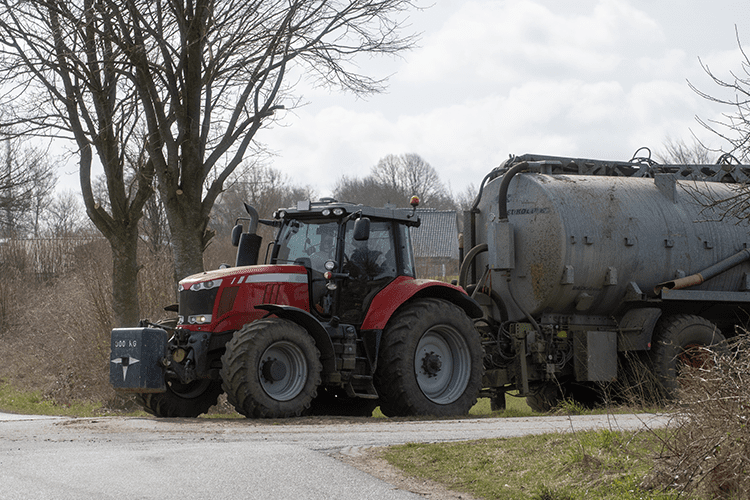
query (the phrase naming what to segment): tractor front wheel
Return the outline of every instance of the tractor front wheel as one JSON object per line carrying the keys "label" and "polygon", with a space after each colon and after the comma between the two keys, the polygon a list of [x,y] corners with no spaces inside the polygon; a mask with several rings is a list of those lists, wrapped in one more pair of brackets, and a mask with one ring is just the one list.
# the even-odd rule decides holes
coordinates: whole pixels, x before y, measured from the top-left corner
{"label": "tractor front wheel", "polygon": [[210,407],[216,404],[222,392],[221,382],[207,379],[203,379],[184,384],[178,381],[167,381],[167,392],[137,394],[136,401],[143,407],[145,411],[155,416],[167,418],[174,417],[185,417],[194,418],[208,411]]}
{"label": "tractor front wheel", "polygon": [[288,320],[277,318],[266,318],[249,323],[235,333],[231,341],[227,343],[225,353],[222,357],[221,376],[228,400],[238,412],[250,418],[283,418],[301,415],[310,406],[321,380],[322,367],[319,352],[312,338],[304,328]]}
{"label": "tractor front wheel", "polygon": [[481,386],[483,370],[483,352],[479,335],[466,313],[456,305],[441,299],[422,299],[407,305],[389,321],[383,336],[376,375],[376,386],[381,398],[381,411],[388,416],[422,415],[449,416],[465,415],[475,403]]}

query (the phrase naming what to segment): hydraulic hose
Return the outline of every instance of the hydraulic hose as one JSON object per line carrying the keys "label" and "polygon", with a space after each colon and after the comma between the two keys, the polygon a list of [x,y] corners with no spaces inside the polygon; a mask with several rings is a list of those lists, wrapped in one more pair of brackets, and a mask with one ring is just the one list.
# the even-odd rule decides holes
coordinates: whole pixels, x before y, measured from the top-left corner
{"label": "hydraulic hose", "polygon": [[469,252],[468,252],[463,260],[460,268],[458,285],[465,289],[467,285],[467,278],[468,272],[474,260],[479,253],[489,250],[487,243],[482,243],[472,248]]}

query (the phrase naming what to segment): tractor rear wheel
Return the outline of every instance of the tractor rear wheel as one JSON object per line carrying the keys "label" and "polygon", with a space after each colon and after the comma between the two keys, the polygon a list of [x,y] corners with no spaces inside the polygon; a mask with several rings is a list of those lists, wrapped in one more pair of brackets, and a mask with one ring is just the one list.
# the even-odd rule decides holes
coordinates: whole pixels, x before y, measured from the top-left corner
{"label": "tractor rear wheel", "polygon": [[231,341],[227,343],[225,353],[222,357],[221,377],[228,400],[238,412],[250,418],[283,418],[301,415],[310,406],[321,380],[322,367],[314,341],[304,328],[288,320],[277,318],[266,318],[249,323],[236,332]]}
{"label": "tractor rear wheel", "polygon": [[465,415],[476,402],[481,385],[483,372],[483,352],[479,335],[469,317],[457,306],[442,299],[422,299],[408,304],[390,320],[383,335],[376,375],[376,387],[381,397],[381,411],[388,416],[422,415],[449,416]]}
{"label": "tractor rear wheel", "polygon": [[726,339],[715,325],[702,317],[694,315],[675,315],[661,318],[656,328],[653,346],[651,352],[651,361],[654,373],[661,386],[664,396],[668,399],[676,399],[679,394],[680,384],[679,380],[681,367],[686,365],[698,368],[711,360],[712,352],[706,348],[710,347],[722,349],[721,345]]}
{"label": "tractor rear wheel", "polygon": [[176,417],[185,417],[194,418],[208,411],[210,407],[216,404],[219,396],[223,392],[219,381],[204,379],[184,384],[178,381],[168,381],[166,393],[145,393],[136,395],[136,401],[143,407],[145,411],[155,416],[167,418]]}

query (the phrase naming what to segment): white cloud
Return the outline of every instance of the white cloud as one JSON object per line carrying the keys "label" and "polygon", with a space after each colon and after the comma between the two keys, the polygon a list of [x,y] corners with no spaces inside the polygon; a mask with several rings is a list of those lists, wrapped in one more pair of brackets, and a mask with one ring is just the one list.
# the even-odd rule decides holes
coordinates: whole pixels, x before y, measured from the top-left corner
{"label": "white cloud", "polygon": [[440,30],[427,35],[424,48],[409,57],[408,63],[400,76],[410,82],[441,81],[447,78],[469,79],[474,78],[486,80],[497,84],[561,72],[571,75],[576,73],[597,74],[618,69],[623,63],[623,48],[643,47],[663,42],[663,36],[654,21],[624,2],[612,0],[598,2],[594,8],[584,14],[569,12],[561,8],[555,11],[539,2],[522,1],[472,1],[465,4],[447,20]]}
{"label": "white cloud", "polygon": [[[430,17],[420,48],[407,54],[387,93],[363,102],[333,95],[298,112],[298,118],[289,120],[289,128],[265,132],[262,139],[281,152],[274,165],[326,195],[339,175],[363,175],[385,154],[415,152],[430,162],[457,193],[470,183],[478,184],[485,173],[510,154],[533,153],[627,159],[642,145],[658,150],[667,137],[689,139],[691,129],[705,135],[695,123],[694,116],[714,117],[717,110],[690,90],[685,80],[700,82],[712,89],[693,54],[695,37],[702,37],[701,51],[712,68],[736,68],[740,61],[734,37],[704,36],[700,30],[709,15],[714,25],[740,22],[698,2],[687,2],[678,14],[658,3],[639,0],[473,0],[465,2],[444,1]],[[672,25],[679,16],[679,29]]]}

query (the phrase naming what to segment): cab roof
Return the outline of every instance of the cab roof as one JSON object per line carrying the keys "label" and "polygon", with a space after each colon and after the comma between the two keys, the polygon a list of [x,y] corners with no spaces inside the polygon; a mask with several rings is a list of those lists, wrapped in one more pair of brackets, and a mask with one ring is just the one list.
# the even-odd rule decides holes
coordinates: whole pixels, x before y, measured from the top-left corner
{"label": "cab roof", "polygon": [[341,202],[327,197],[319,201],[298,201],[296,206],[277,210],[274,214],[275,219],[295,218],[293,219],[326,218],[337,219],[350,214],[359,214],[363,217],[373,218],[383,220],[393,220],[399,223],[416,227],[420,225],[420,221],[414,210],[405,208],[378,208],[346,202]]}

